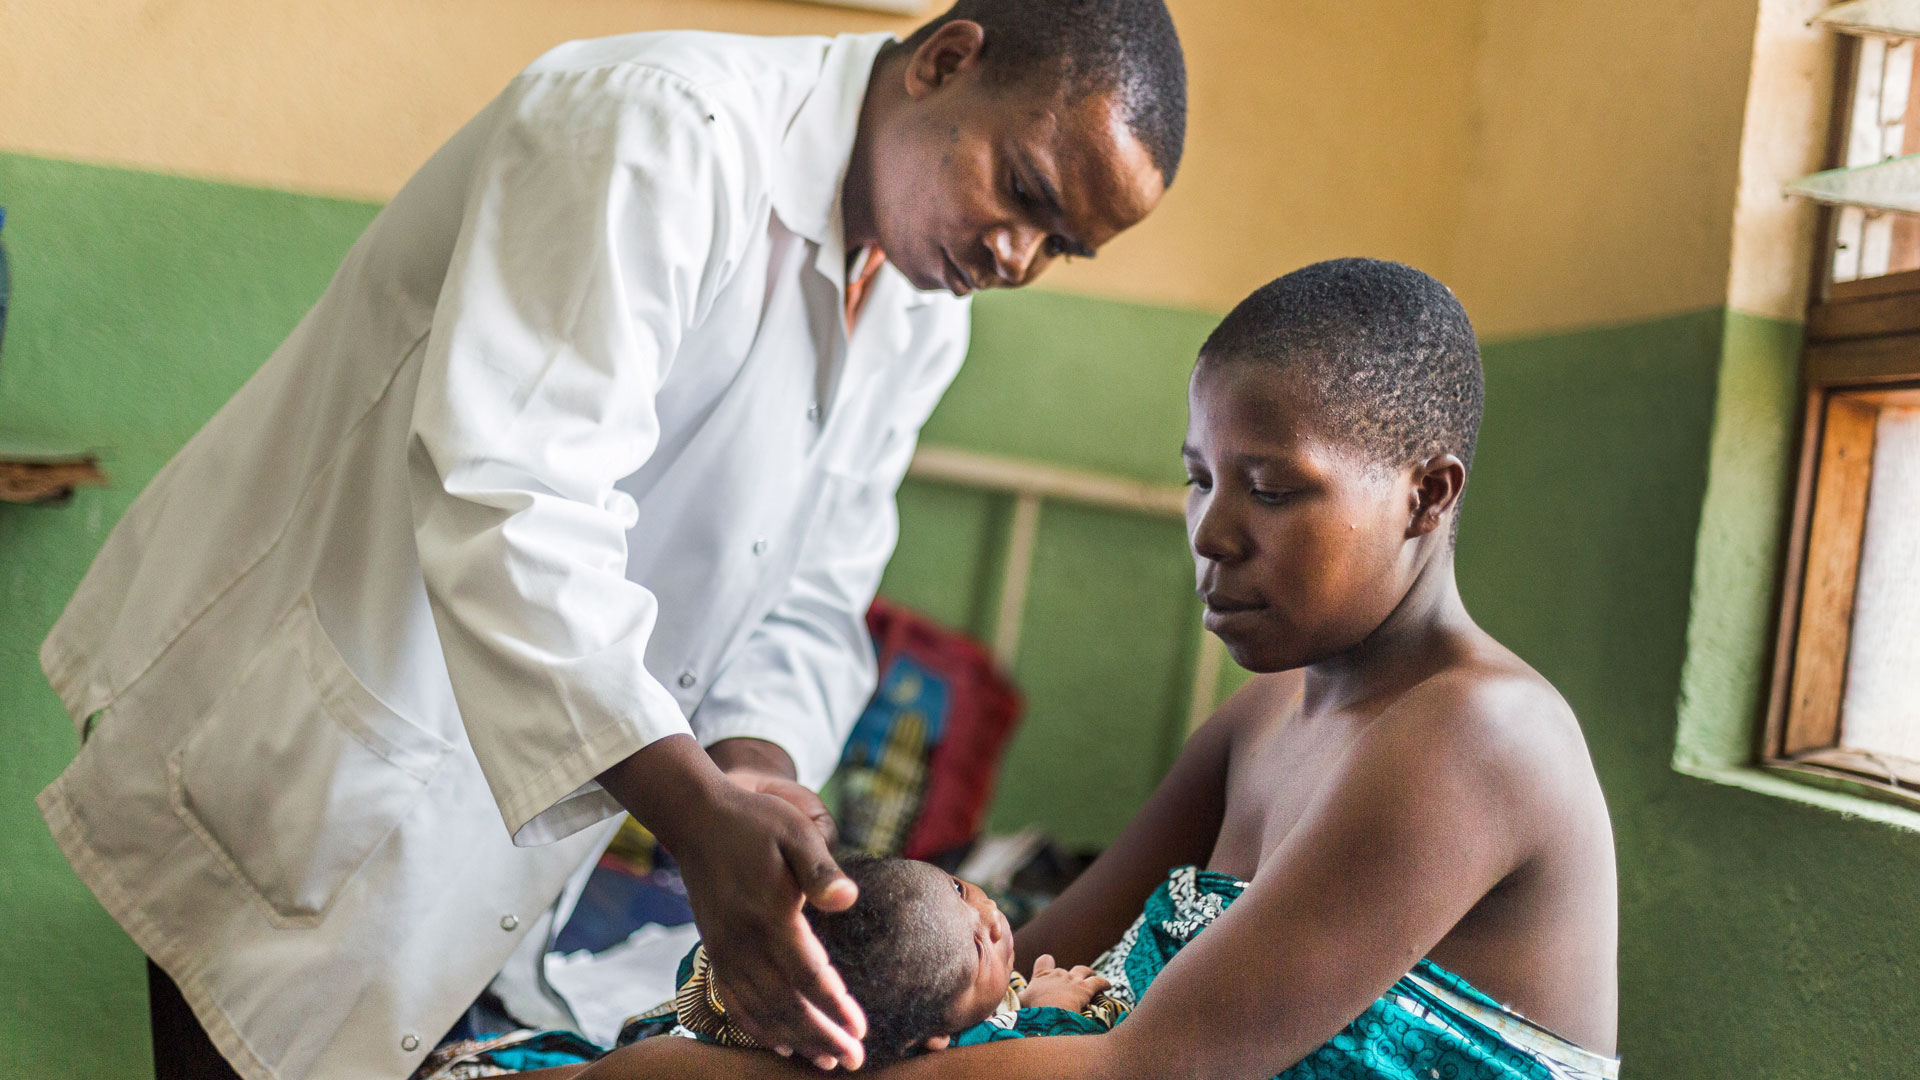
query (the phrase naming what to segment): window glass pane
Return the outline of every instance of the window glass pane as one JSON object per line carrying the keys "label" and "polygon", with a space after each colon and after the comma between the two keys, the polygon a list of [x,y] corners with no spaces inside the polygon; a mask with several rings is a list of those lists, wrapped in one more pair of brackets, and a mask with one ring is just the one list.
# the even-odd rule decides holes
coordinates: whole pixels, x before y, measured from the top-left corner
{"label": "window glass pane", "polygon": [[1841,718],[1841,744],[1846,747],[1920,762],[1920,407],[1884,408],[1878,420]]}
{"label": "window glass pane", "polygon": [[[1915,78],[1915,66],[1920,50],[1914,41],[1861,38],[1841,167],[1856,168],[1920,152],[1920,110],[1914,107],[1920,94],[1920,78]],[[1920,268],[1920,216],[1843,206],[1838,212],[1832,277],[1836,283]]]}

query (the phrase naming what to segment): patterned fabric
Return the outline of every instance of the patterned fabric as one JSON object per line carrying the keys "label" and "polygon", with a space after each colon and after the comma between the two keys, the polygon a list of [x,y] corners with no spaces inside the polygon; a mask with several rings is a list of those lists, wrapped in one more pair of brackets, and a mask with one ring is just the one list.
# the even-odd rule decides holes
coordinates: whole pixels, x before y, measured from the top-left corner
{"label": "patterned fabric", "polygon": [[678,991],[674,1000],[674,1014],[679,1024],[670,1032],[725,1046],[752,1049],[761,1049],[761,1044],[736,1026],[727,1016],[714,985],[711,963],[702,945],[697,945],[681,965]]}
{"label": "patterned fabric", "polygon": [[[1424,959],[1364,1013],[1308,1057],[1280,1074],[1275,1080],[1618,1080],[1618,1061],[1585,1051],[1507,1010],[1457,976]],[[1132,1008],[1176,953],[1216,919],[1246,888],[1245,881],[1188,866],[1177,869],[1149,898],[1142,913],[1119,942],[1091,965],[1112,984],[1110,995]],[[954,1037],[956,1046],[1042,1035],[1095,1033],[1091,1020],[1056,1009],[1023,1009],[1008,1022],[979,1024]]]}
{"label": "patterned fabric", "polygon": [[476,1078],[505,1076],[542,1069],[592,1062],[604,1054],[600,1048],[571,1032],[522,1030],[504,1034],[488,1035],[444,1044],[433,1051],[412,1075],[411,1080],[472,1080]]}
{"label": "patterned fabric", "polygon": [[[1424,959],[1349,1026],[1274,1080],[1619,1080],[1619,1062],[1576,1046],[1505,1008],[1461,978]],[[953,1045],[964,1046],[1025,1037],[1097,1034],[1122,1021],[1174,955],[1216,919],[1246,889],[1246,883],[1225,875],[1183,866],[1150,895],[1142,913],[1119,942],[1091,965],[1113,985],[1084,1014],[1048,1007],[1016,1009],[1018,982],[996,1015],[955,1035]],[[520,1032],[491,1041],[442,1047],[416,1075],[416,1080],[435,1080],[504,1075],[526,1069],[593,1059],[598,1049],[567,1033]],[[627,1022],[617,1045],[667,1033],[730,1045],[753,1045],[742,1033],[734,1032],[707,996],[712,970],[698,946],[680,965],[677,1000]]]}
{"label": "patterned fabric", "polygon": [[[944,684],[928,677],[909,658],[899,659],[851,734],[838,774],[841,794],[840,832],[844,844],[872,854],[895,854],[904,849],[926,789],[930,745],[941,736],[937,725],[944,707]],[[932,698],[931,707],[922,698]]]}
{"label": "patterned fabric", "polygon": [[1054,1007],[1022,1007],[1019,996],[1027,988],[1027,980],[1016,971],[1011,974],[1008,994],[995,1014],[955,1036],[954,1045],[965,1045],[1038,1035],[1091,1034],[1108,1030],[1129,1012],[1130,1005],[1106,992],[1096,995],[1087,1007],[1077,1013]]}
{"label": "patterned fabric", "polygon": [[[758,1043],[730,1022],[712,991],[712,967],[702,946],[697,946],[681,963],[678,978],[680,988],[673,1002],[626,1021],[617,1045],[623,1045],[661,1033],[734,1047],[759,1048]],[[1126,1014],[1129,1005],[1107,994],[1098,995],[1081,1014],[1057,1008],[1022,1009],[1018,998],[1027,981],[1015,971],[1011,977],[1007,993],[995,1015],[967,1030],[983,1032],[970,1040],[976,1042],[1036,1034],[1084,1034],[1105,1031]],[[1039,1031],[1039,1025],[1052,1024],[1057,1030]]]}

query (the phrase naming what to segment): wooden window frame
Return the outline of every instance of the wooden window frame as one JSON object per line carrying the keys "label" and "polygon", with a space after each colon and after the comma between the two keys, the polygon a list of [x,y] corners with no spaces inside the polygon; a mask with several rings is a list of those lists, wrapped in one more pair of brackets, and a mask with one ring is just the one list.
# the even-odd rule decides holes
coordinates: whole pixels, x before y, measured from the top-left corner
{"label": "wooden window frame", "polygon": [[[1771,701],[1761,760],[1768,769],[1862,786],[1868,794],[1920,808],[1920,763],[1845,747],[1841,740],[1841,713],[1878,412],[1890,406],[1920,406],[1920,381],[1909,368],[1905,377],[1874,385],[1810,385],[1806,400],[1805,432],[1776,656]],[[1920,368],[1920,335],[1906,340],[1906,359]]]}
{"label": "wooden window frame", "polygon": [[[1920,809],[1920,763],[1845,747],[1841,740],[1841,714],[1878,415],[1884,407],[1920,405],[1920,269],[1838,283],[1832,282],[1837,211],[1825,211],[1806,328],[1803,423],[1768,712],[1759,754],[1764,769]],[[1850,112],[1857,45],[1839,65],[1828,160],[1840,160]]]}

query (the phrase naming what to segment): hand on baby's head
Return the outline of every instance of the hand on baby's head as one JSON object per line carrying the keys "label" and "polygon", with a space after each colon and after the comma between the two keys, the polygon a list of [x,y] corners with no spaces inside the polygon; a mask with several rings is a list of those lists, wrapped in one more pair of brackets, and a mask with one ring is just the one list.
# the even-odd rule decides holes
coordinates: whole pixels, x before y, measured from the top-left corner
{"label": "hand on baby's head", "polygon": [[1044,954],[1035,960],[1031,977],[1026,988],[1019,995],[1022,1008],[1054,1007],[1076,1012],[1086,1009],[1096,996],[1110,988],[1108,980],[1094,973],[1092,968],[1082,965],[1070,969],[1057,966],[1051,955]]}
{"label": "hand on baby's head", "polygon": [[991,1016],[1008,992],[1012,958],[1012,930],[991,900],[975,886],[955,879],[931,864],[898,858],[851,856],[841,860],[842,867],[860,891],[857,901],[844,912],[828,913],[809,907],[805,915],[852,995],[867,1013],[868,1033],[864,1042],[870,1064],[881,1064],[943,1041],[943,1037]]}

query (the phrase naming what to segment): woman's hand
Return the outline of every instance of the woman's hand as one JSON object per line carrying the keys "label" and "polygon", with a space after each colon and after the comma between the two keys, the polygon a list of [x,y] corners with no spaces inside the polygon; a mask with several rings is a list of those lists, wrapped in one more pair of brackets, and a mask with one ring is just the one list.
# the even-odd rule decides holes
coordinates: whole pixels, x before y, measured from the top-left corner
{"label": "woman's hand", "polygon": [[1091,968],[1083,965],[1067,968],[1057,967],[1051,955],[1043,955],[1035,960],[1032,975],[1026,988],[1019,995],[1021,1007],[1055,1007],[1078,1013],[1087,1008],[1095,997],[1110,988],[1108,980],[1095,974]]}

